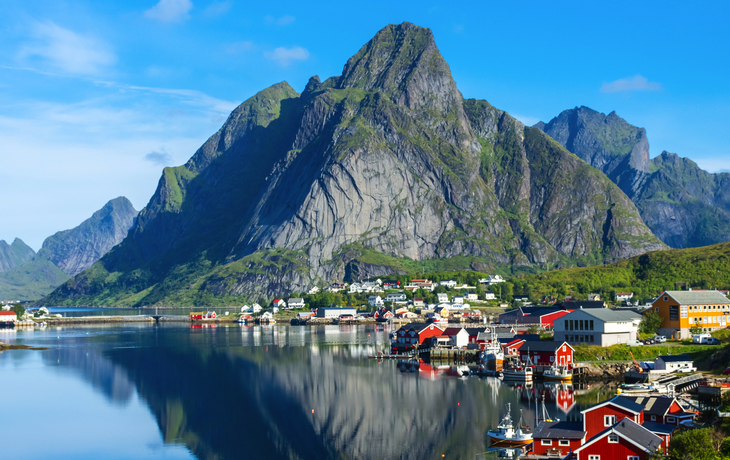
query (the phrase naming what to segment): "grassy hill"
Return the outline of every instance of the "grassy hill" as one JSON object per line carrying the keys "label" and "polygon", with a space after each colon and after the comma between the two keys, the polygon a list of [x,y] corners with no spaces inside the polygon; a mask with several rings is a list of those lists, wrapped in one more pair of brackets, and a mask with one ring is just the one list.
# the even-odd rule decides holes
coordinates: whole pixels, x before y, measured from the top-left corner
{"label": "grassy hill", "polygon": [[35,259],[9,271],[0,273],[0,299],[13,300],[38,300],[69,279],[69,276],[48,260],[42,259]]}
{"label": "grassy hill", "polygon": [[589,293],[603,293],[607,299],[612,291],[625,292],[632,292],[641,299],[657,295],[665,290],[679,289],[675,283],[686,283],[686,287],[710,289],[730,289],[730,242],[705,247],[656,251],[608,265],[580,268],[562,269],[529,276],[514,280],[514,293],[524,293],[536,297],[547,295],[562,297],[566,295],[575,295],[582,299]]}

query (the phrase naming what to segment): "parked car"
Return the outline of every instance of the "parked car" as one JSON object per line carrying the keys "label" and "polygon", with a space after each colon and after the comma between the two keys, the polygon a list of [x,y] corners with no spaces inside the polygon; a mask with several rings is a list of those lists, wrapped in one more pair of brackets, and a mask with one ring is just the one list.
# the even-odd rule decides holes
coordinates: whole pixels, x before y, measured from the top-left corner
{"label": "parked car", "polygon": [[652,340],[656,343],[665,343],[667,339],[666,338],[665,336],[658,335],[652,338]]}
{"label": "parked car", "polygon": [[627,345],[632,347],[635,346],[642,346],[643,344],[639,341],[629,341],[628,340]]}
{"label": "parked car", "polygon": [[655,343],[653,339],[646,339],[644,342],[645,345],[650,345]]}
{"label": "parked car", "polygon": [[702,339],[701,344],[716,345],[717,345],[720,343],[719,339],[712,337],[706,337]]}

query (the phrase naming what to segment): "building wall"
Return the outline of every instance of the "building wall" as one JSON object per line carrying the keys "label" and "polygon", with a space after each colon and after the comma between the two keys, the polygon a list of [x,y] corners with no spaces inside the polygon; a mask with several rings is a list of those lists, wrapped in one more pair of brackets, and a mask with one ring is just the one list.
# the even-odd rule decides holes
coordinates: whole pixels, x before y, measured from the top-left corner
{"label": "building wall", "polygon": [[[669,330],[679,330],[681,338],[689,338],[689,328],[696,326],[711,331],[730,326],[730,305],[707,305],[701,304],[681,305],[670,296],[663,293],[653,304],[651,309],[647,310],[644,314],[650,311],[654,311],[660,315],[663,319],[661,329],[665,332],[669,332]],[[677,319],[673,321],[672,310],[677,311]]]}
{"label": "building wall", "polygon": [[570,452],[575,450],[582,445],[581,440],[573,439],[575,440],[567,440],[570,444],[567,446],[561,446],[558,438],[553,439],[549,439],[552,445],[546,446],[542,445],[542,438],[535,438],[533,446],[533,453],[537,455],[546,455],[549,448],[550,449],[560,449],[562,455],[566,455]]}
{"label": "building wall", "polygon": [[586,431],[586,438],[589,439],[608,428],[604,422],[604,416],[613,415],[616,417],[615,421],[618,422],[624,418],[627,417],[639,424],[643,423],[643,419],[640,414],[636,415],[629,411],[610,404],[593,409],[584,414],[584,431]]}
{"label": "building wall", "polygon": [[619,443],[609,443],[607,436],[578,452],[577,460],[588,460],[590,455],[599,455],[601,460],[622,460],[626,459],[630,456],[637,456],[642,460],[648,460],[649,454],[633,444],[619,437]]}
{"label": "building wall", "polygon": [[352,308],[331,309],[327,308],[319,308],[317,311],[317,318],[339,318],[341,315],[346,314],[357,315],[356,309]]}

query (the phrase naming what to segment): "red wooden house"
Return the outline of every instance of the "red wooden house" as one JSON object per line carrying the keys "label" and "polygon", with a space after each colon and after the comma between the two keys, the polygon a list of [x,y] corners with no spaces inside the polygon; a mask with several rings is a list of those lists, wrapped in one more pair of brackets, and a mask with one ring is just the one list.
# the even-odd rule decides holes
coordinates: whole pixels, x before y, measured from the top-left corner
{"label": "red wooden house", "polygon": [[437,337],[443,335],[443,330],[438,325],[423,323],[409,323],[398,329],[396,333],[396,340],[393,345],[394,351],[399,351],[416,348],[427,340],[433,337]]}
{"label": "red wooden house", "polygon": [[660,448],[663,440],[661,438],[635,422],[630,417],[626,417],[611,426],[606,428],[573,452],[575,460],[612,460],[616,459],[639,460],[648,460],[650,456]]}
{"label": "red wooden house", "polygon": [[522,362],[528,362],[528,358],[535,366],[567,365],[573,363],[573,348],[567,342],[545,341],[529,341],[519,347],[518,353]]}
{"label": "red wooden house", "polygon": [[680,425],[682,422],[694,420],[696,414],[692,412],[688,412],[684,411],[675,398],[664,396],[641,397],[637,396],[624,396],[624,398],[631,400],[644,407],[644,418],[645,422],[652,422],[676,426]]}
{"label": "red wooden house", "polygon": [[525,339],[516,336],[512,338],[500,338],[499,341],[502,347],[503,351],[505,355],[516,355],[521,346],[526,342]]}
{"label": "red wooden house", "polygon": [[586,440],[586,434],[580,422],[574,422],[559,421],[555,422],[545,422],[540,424],[533,432],[533,453],[537,455],[549,455],[561,458],[574,451],[580,447]]}
{"label": "red wooden house", "polygon": [[215,311],[208,311],[206,312],[191,312],[190,315],[190,319],[193,320],[197,320],[216,319],[217,316]]}

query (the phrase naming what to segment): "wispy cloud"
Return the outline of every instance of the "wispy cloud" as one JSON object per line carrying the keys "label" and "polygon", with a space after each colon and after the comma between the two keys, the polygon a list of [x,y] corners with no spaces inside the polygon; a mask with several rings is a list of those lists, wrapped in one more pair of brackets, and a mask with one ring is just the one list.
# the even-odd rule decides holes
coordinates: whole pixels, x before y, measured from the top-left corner
{"label": "wispy cloud", "polygon": [[636,75],[632,77],[620,79],[610,82],[604,82],[600,89],[600,93],[610,93],[636,91],[658,91],[662,89],[662,85],[657,82],[652,82],[641,75]]}
{"label": "wispy cloud", "polygon": [[21,61],[38,61],[61,71],[76,74],[97,74],[116,63],[117,57],[106,42],[94,37],[79,34],[68,29],[63,28],[51,22],[37,23],[32,26],[32,33],[34,37],[34,41],[23,46],[20,50],[18,57]]}
{"label": "wispy cloud", "polygon": [[208,6],[204,11],[204,15],[210,17],[214,17],[222,15],[226,13],[231,9],[232,5],[232,1],[215,1]]}
{"label": "wispy cloud", "polygon": [[540,121],[539,119],[535,117],[518,114],[511,114],[513,117],[520,121],[526,126],[532,126],[539,122]]}
{"label": "wispy cloud", "polygon": [[197,107],[217,112],[228,114],[238,105],[233,102],[227,101],[210,96],[200,91],[183,89],[160,88],[130,85],[109,81],[96,81],[96,85],[112,88],[116,88],[126,91],[142,91],[171,96],[180,99],[183,103]]}
{"label": "wispy cloud", "polygon": [[165,151],[164,147],[159,149],[159,151],[153,151],[144,155],[144,159],[153,163],[157,165],[164,166],[171,164],[172,160],[172,156]]}
{"label": "wispy cloud", "polygon": [[264,19],[267,24],[271,25],[286,26],[291,24],[295,22],[296,18],[290,15],[285,15],[277,18],[268,14]]}
{"label": "wispy cloud", "polygon": [[239,42],[232,43],[226,46],[227,53],[232,54],[239,54],[250,50],[254,48],[254,43],[250,41],[243,41]]}
{"label": "wispy cloud", "polygon": [[180,22],[190,18],[189,13],[193,6],[192,2],[189,0],[160,0],[157,4],[144,12],[144,17],[162,22]]}
{"label": "wispy cloud", "polygon": [[309,51],[302,47],[297,46],[290,48],[280,47],[273,50],[273,52],[268,52],[264,53],[264,56],[269,59],[276,61],[283,66],[287,66],[294,60],[307,60],[310,54]]}

